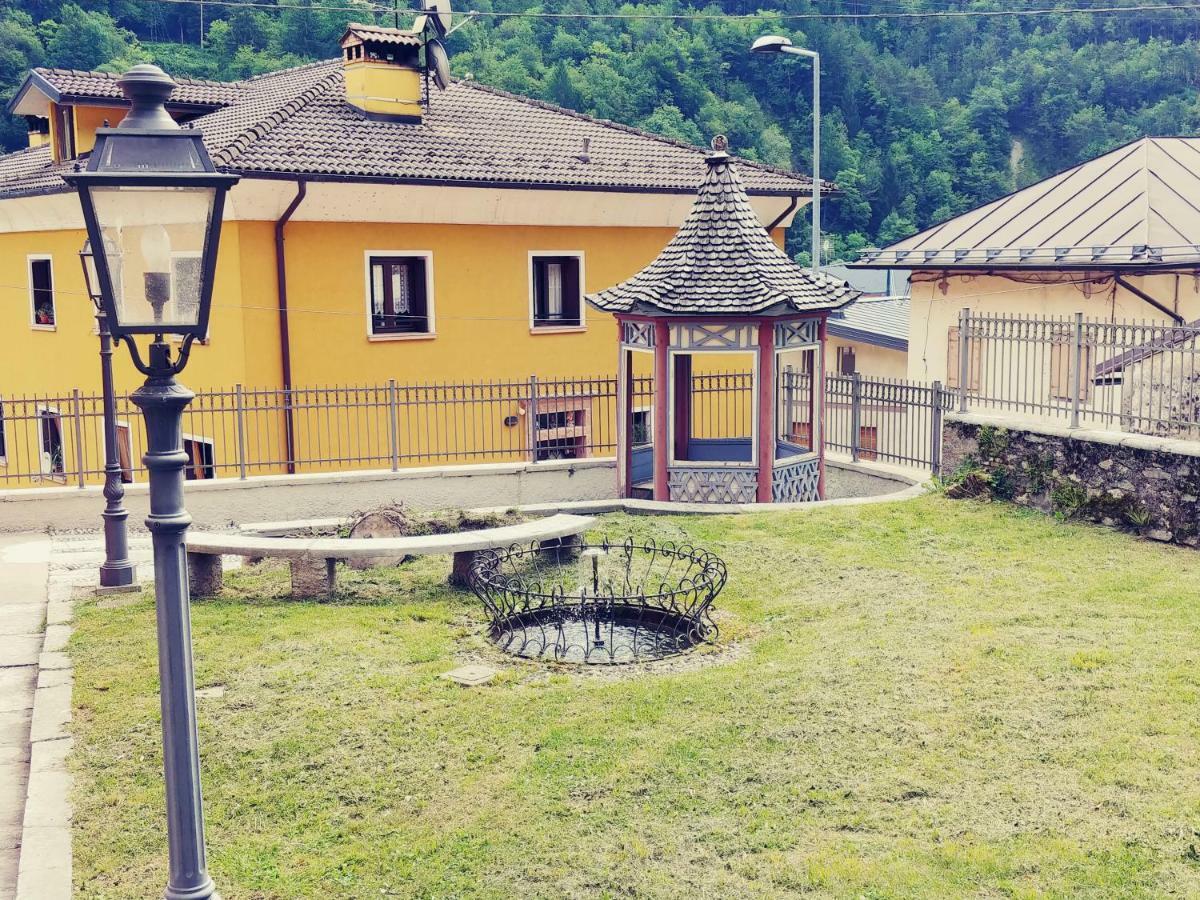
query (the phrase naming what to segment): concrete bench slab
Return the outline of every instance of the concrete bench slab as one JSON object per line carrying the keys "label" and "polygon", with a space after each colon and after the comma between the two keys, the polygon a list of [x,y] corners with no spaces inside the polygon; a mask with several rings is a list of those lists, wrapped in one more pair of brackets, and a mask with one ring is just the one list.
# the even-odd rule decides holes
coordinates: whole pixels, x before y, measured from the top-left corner
{"label": "concrete bench slab", "polygon": [[340,560],[377,558],[383,556],[430,555],[453,554],[455,558],[451,583],[462,584],[475,552],[512,545],[539,542],[568,543],[596,524],[594,517],[560,514],[513,525],[444,534],[384,538],[270,537],[253,535],[194,532],[187,535],[187,556],[190,584],[193,596],[212,596],[220,591],[223,581],[221,555],[261,558],[283,558],[291,561],[293,597],[331,596],[335,585],[335,563]]}

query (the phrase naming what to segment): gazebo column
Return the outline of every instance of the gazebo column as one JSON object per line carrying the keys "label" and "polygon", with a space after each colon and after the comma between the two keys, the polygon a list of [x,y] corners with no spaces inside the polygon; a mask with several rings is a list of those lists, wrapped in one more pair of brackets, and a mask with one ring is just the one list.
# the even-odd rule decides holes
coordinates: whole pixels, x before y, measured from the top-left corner
{"label": "gazebo column", "polygon": [[[821,316],[818,327],[819,343],[818,348],[814,355],[814,365],[816,372],[812,387],[812,400],[815,413],[811,418],[810,432],[814,449],[818,455],[818,484],[817,488],[818,500],[825,500],[825,411],[826,379],[826,340],[827,316]],[[852,440],[858,440],[856,435]]]}
{"label": "gazebo column", "polygon": [[772,500],[772,483],[775,454],[775,371],[774,324],[769,321],[760,321],[758,328],[758,372],[755,386],[758,392],[757,466],[758,470],[757,487],[757,502],[769,504]]}
{"label": "gazebo column", "polygon": [[669,443],[669,418],[672,414],[671,403],[669,353],[670,336],[668,322],[664,319],[654,321],[655,334],[654,341],[654,483],[653,495],[655,500],[669,500],[669,485],[668,464],[672,449]]}

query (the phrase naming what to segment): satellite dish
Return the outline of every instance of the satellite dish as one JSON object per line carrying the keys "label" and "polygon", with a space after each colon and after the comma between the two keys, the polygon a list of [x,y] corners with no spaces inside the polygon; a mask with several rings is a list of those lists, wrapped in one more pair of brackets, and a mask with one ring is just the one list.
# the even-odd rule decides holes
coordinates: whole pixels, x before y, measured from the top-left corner
{"label": "satellite dish", "polygon": [[450,0],[425,0],[425,10],[438,33],[443,36],[449,31],[452,23],[452,13]]}
{"label": "satellite dish", "polygon": [[450,70],[448,54],[443,44],[438,39],[430,39],[425,45],[427,67],[431,72],[439,89],[445,90],[450,83]]}

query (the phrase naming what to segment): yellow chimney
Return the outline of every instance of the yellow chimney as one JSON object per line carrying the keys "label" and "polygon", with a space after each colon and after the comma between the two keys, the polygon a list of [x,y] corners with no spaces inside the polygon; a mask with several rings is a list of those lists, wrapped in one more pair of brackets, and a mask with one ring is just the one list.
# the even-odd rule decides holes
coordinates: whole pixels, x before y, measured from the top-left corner
{"label": "yellow chimney", "polygon": [[340,42],[343,52],[346,101],[373,118],[401,121],[420,122],[423,114],[422,96],[421,32],[350,23]]}

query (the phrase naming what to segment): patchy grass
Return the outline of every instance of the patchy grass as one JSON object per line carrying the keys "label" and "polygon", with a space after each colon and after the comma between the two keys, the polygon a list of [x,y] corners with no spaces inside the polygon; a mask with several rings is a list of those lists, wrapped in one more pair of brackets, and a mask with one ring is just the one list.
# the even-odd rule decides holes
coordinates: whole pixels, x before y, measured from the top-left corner
{"label": "patchy grass", "polygon": [[[926,498],[913,503],[730,518],[608,519],[607,532],[686,536],[725,555],[731,580],[719,603],[744,652],[718,655],[694,669],[613,679],[502,659],[502,677],[482,689],[463,689],[438,677],[461,660],[490,654],[475,599],[442,586],[449,561],[431,558],[399,571],[346,572],[338,603],[286,602],[284,570],[260,569],[232,575],[225,595],[193,604],[198,686],[225,685],[224,697],[199,701],[211,869],[226,900],[316,897],[775,897],[809,892],[837,896],[1194,896],[1200,893],[1199,555],[1009,508]],[[152,600],[144,597],[120,609],[84,604],[70,649],[76,664],[75,886],[90,898],[151,897],[166,883]]]}

